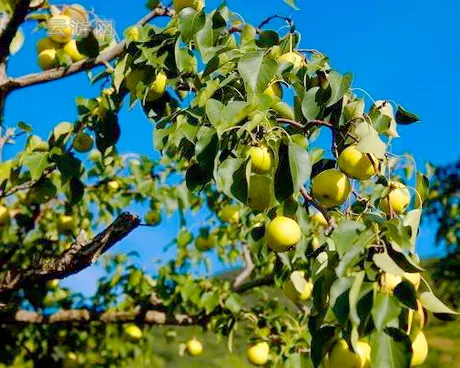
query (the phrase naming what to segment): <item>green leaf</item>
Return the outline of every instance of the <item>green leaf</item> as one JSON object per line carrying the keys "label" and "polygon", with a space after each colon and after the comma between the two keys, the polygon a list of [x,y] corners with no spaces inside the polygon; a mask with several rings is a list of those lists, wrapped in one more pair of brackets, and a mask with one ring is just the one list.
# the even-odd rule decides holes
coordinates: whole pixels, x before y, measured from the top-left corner
{"label": "green leaf", "polygon": [[432,312],[438,314],[448,314],[457,315],[459,314],[448,307],[441,301],[431,292],[427,291],[420,293],[419,297],[421,304],[422,302],[423,307]]}
{"label": "green leaf", "polygon": [[196,33],[204,27],[206,20],[206,14],[202,11],[198,12],[191,7],[187,7],[182,10],[179,14],[179,25],[178,27],[182,38],[184,42],[188,44],[193,38]]}
{"label": "green leaf", "polygon": [[358,314],[357,307],[359,300],[360,292],[364,280],[365,274],[364,270],[355,274],[353,282],[350,289],[349,296],[349,308],[350,312],[349,313],[350,319],[354,326],[359,326],[360,322],[360,318]]}
{"label": "green leaf", "polygon": [[305,183],[310,177],[311,172],[312,168],[309,155],[307,151],[302,147],[296,143],[291,141],[288,146],[290,172],[292,180],[294,192],[297,192]]}
{"label": "green leaf", "polygon": [[232,293],[226,300],[224,306],[234,314],[238,314],[241,310],[243,306],[243,301],[240,295],[235,293]]}
{"label": "green leaf", "polygon": [[332,238],[336,246],[336,249],[340,256],[341,257],[351,248],[354,242],[358,240],[362,231],[366,229],[366,227],[363,223],[359,222],[351,221],[342,221],[335,230],[332,236]]}
{"label": "green leaf", "polygon": [[405,226],[409,226],[411,229],[411,239],[412,249],[410,250],[414,251],[415,249],[415,244],[418,233],[419,228],[422,214],[422,209],[418,208],[420,209],[415,209],[408,212],[406,214],[404,217],[404,224]]}
{"label": "green leaf", "polygon": [[344,107],[344,114],[347,120],[353,120],[363,116],[364,112],[365,104],[364,99],[359,99],[356,101],[352,102],[348,104]]}
{"label": "green leaf", "polygon": [[419,172],[417,172],[416,183],[416,190],[418,194],[418,195],[415,196],[415,207],[417,208],[421,208],[424,202],[428,196],[429,195],[430,185],[429,180],[426,176]]}
{"label": "green leaf", "polygon": [[396,298],[390,295],[383,293],[377,293],[375,296],[373,305],[372,310],[372,315],[375,326],[378,331],[382,331],[385,327],[386,328],[391,321],[397,320],[402,308],[400,304]]}
{"label": "green leaf", "polygon": [[395,118],[397,123],[403,125],[407,125],[415,123],[420,121],[420,118],[415,114],[406,110],[400,105],[398,105],[397,113]]}
{"label": "green leaf", "polygon": [[298,10],[300,9],[296,6],[295,1],[296,0],[283,0],[283,1],[294,9],[297,10]]}
{"label": "green leaf", "polygon": [[376,332],[372,334],[370,343],[371,347],[371,360],[373,368],[410,368],[411,353],[411,342],[409,336],[403,332],[395,328],[388,328],[381,332]]}
{"label": "green leaf", "polygon": [[331,326],[323,326],[317,333],[312,334],[311,353],[311,357],[313,364],[315,368],[319,367],[327,353],[331,349],[334,344],[336,340],[335,331],[335,327]]}
{"label": "green leaf", "polygon": [[319,87],[313,87],[306,92],[304,97],[302,101],[301,107],[302,113],[306,119],[312,120],[317,118],[321,108],[318,102],[317,101],[317,94],[319,90]]}
{"label": "green leaf", "polygon": [[221,113],[221,125],[219,128],[219,132],[220,134],[225,130],[238,124],[246,118],[253,109],[249,104],[243,101],[232,101],[227,104],[223,109]]}
{"label": "green leaf", "polygon": [[197,135],[197,141],[195,147],[195,154],[199,164],[207,173],[212,173],[214,169],[214,161],[219,149],[219,140],[215,129],[204,126],[202,126]]}
{"label": "green leaf", "polygon": [[118,62],[115,68],[114,77],[114,86],[117,91],[119,91],[121,85],[124,79],[124,74],[126,69],[126,65],[129,55],[127,54]]}
{"label": "green leaf", "polygon": [[416,310],[418,309],[417,300],[417,291],[412,283],[408,281],[403,279],[403,281],[398,284],[394,290],[394,294],[403,304],[412,309]]}
{"label": "green leaf", "polygon": [[29,153],[25,152],[23,158],[23,164],[29,169],[31,176],[31,180],[35,180],[41,177],[44,171],[48,166],[49,162],[48,159],[50,155],[49,152],[33,152]]}
{"label": "green leaf", "polygon": [[222,162],[218,168],[216,181],[219,189],[225,193],[228,196],[243,203],[247,203],[248,193],[248,182],[249,174],[246,167],[246,160],[244,159],[229,158]]}
{"label": "green leaf", "polygon": [[22,121],[21,121],[17,123],[18,127],[18,128],[27,133],[29,133],[33,131],[32,126],[29,125]]}
{"label": "green leaf", "polygon": [[79,52],[80,53],[90,58],[94,58],[98,56],[99,54],[99,44],[93,32],[89,32],[87,36],[83,38],[76,41],[77,48]]}
{"label": "green leaf", "polygon": [[32,203],[36,203],[43,204],[48,202],[55,197],[57,193],[57,189],[50,179],[46,178],[38,183],[38,184],[33,187],[29,193],[29,197]]}
{"label": "green leaf", "polygon": [[268,85],[274,78],[278,68],[276,61],[269,59],[264,59],[264,53],[261,51],[253,51],[249,52],[241,58],[238,64],[238,69],[247,87],[248,92],[261,93],[266,89]]}
{"label": "green leaf", "polygon": [[331,71],[327,77],[328,81],[329,81],[332,92],[331,96],[327,104],[327,107],[331,106],[341,100],[350,87],[353,79],[352,75],[348,73],[342,76],[342,75],[335,71]]}
{"label": "green leaf", "polygon": [[381,140],[379,136],[371,133],[361,138],[356,148],[360,151],[364,153],[369,153],[375,155],[377,158],[382,159],[385,157],[386,147],[385,143]]}
{"label": "green leaf", "polygon": [[206,102],[206,113],[210,122],[216,129],[219,133],[219,127],[221,120],[221,115],[223,110],[225,106],[219,101],[214,99],[211,99]]}
{"label": "green leaf", "polygon": [[279,44],[279,36],[277,32],[270,30],[266,30],[268,31],[262,31],[259,35],[259,37],[256,42],[257,45],[262,48],[268,48]]}
{"label": "green leaf", "polygon": [[383,271],[397,276],[401,276],[404,274],[404,270],[391,258],[387,252],[388,251],[383,251],[385,252],[374,254],[373,259],[373,260],[377,267]]}
{"label": "green leaf", "polygon": [[214,310],[219,304],[219,297],[218,293],[209,291],[210,292],[205,292],[201,297],[200,303],[202,307],[204,307],[206,314],[209,314],[214,311]]}

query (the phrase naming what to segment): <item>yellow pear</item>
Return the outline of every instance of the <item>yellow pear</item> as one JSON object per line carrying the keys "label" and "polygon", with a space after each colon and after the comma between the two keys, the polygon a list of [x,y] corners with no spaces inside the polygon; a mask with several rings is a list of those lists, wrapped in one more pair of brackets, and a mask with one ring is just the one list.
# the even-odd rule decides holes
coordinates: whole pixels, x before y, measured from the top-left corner
{"label": "yellow pear", "polygon": [[248,359],[251,364],[260,366],[266,364],[268,360],[270,348],[267,342],[260,342],[248,348],[247,355]]}
{"label": "yellow pear", "polygon": [[329,368],[368,368],[370,365],[370,359],[371,349],[368,343],[359,341],[357,344],[357,351],[355,352],[351,351],[348,346],[347,342],[344,339],[340,339],[334,346],[329,354]]}
{"label": "yellow pear", "polygon": [[75,222],[73,216],[67,215],[63,215],[58,218],[57,227],[57,229],[59,233],[64,233],[73,231],[75,228]]}
{"label": "yellow pear", "polygon": [[73,32],[71,24],[71,18],[66,15],[57,15],[52,17],[47,21],[48,36],[54,41],[61,44],[65,44],[69,42],[72,38],[72,34]]}
{"label": "yellow pear", "polygon": [[413,353],[411,361],[411,367],[414,367],[422,365],[425,361],[427,357],[428,353],[428,343],[424,334],[421,330],[412,343],[412,347]]}
{"label": "yellow pear", "polygon": [[203,351],[203,346],[201,342],[194,337],[186,343],[186,348],[190,355],[195,356],[199,356]]}
{"label": "yellow pear", "polygon": [[124,327],[124,332],[125,336],[134,341],[141,339],[143,334],[142,330],[136,325],[134,324],[129,324]]}
{"label": "yellow pear", "polygon": [[283,95],[283,90],[282,92],[281,84],[278,82],[273,82],[265,89],[264,94],[265,94],[271,97],[277,97],[281,99],[282,99]]}
{"label": "yellow pear", "polygon": [[48,70],[53,68],[56,67],[58,62],[56,56],[56,50],[54,49],[49,49],[42,51],[38,56],[38,63],[39,67],[43,70]]}
{"label": "yellow pear", "polygon": [[292,64],[294,69],[300,68],[301,67],[305,64],[304,57],[298,53],[296,52],[288,52],[278,57],[277,61],[279,64],[282,63],[288,63]]}
{"label": "yellow pear", "polygon": [[39,54],[44,51],[47,50],[53,49],[54,50],[58,49],[61,46],[49,38],[47,37],[46,37],[39,40],[36,45],[37,54]]}
{"label": "yellow pear", "polygon": [[300,227],[296,221],[290,218],[282,216],[278,216],[269,223],[266,230],[265,236],[268,246],[272,249],[277,252],[281,252],[285,251],[294,246],[300,241],[301,237],[301,231]]}
{"label": "yellow pear", "polygon": [[267,173],[271,170],[273,162],[272,154],[268,147],[264,146],[258,147],[251,147],[249,150],[249,156],[251,160],[252,166],[252,171],[259,174]]}
{"label": "yellow pear", "polygon": [[312,194],[321,204],[327,208],[339,206],[343,204],[347,199],[351,190],[350,182],[347,176],[338,170],[336,169],[328,169],[317,175],[312,181]]}
{"label": "yellow pear", "polygon": [[[303,302],[311,298],[312,293],[314,285],[312,281],[304,279],[304,272],[300,271],[294,271],[289,278],[285,283],[283,287],[283,291],[288,298],[295,303]],[[296,288],[296,284],[299,287],[301,287],[302,291]],[[297,283],[294,282],[294,281],[297,277]]]}
{"label": "yellow pear", "polygon": [[410,282],[411,282],[416,290],[418,290],[419,287],[421,282],[421,274],[419,273],[404,273],[404,278],[405,278]]}
{"label": "yellow pear", "polygon": [[221,211],[220,210],[218,216],[222,221],[227,222],[233,224],[237,224],[239,221],[239,206],[231,205],[227,205],[229,206],[225,206]]}
{"label": "yellow pear", "polygon": [[149,101],[154,101],[158,99],[164,94],[166,89],[167,77],[165,73],[163,72],[159,72],[155,79],[150,86],[150,88],[146,99]]}
{"label": "yellow pear", "polygon": [[342,172],[348,175],[349,177],[361,180],[366,180],[376,174],[375,169],[373,163],[377,163],[376,159],[371,154],[372,161],[368,154],[363,153],[356,148],[356,145],[351,145],[341,152],[338,159],[338,164]]}
{"label": "yellow pear", "polygon": [[8,208],[7,208],[4,206],[0,205],[0,226],[4,226],[8,224],[10,220],[10,216]]}
{"label": "yellow pear", "polygon": [[204,8],[204,0],[174,0],[173,3],[173,7],[177,14],[178,13],[183,9],[189,7],[199,11]]}
{"label": "yellow pear", "polygon": [[79,52],[77,45],[76,40],[72,40],[65,44],[65,45],[63,49],[66,54],[75,62],[82,60],[86,58],[84,55]]}
{"label": "yellow pear", "polygon": [[202,251],[206,251],[212,249],[216,244],[216,239],[214,235],[210,234],[208,236],[202,235],[198,236],[195,241],[195,246],[197,250]]}
{"label": "yellow pear", "polygon": [[391,215],[390,205],[391,203],[391,209],[397,214],[403,213],[409,204],[411,199],[410,193],[406,186],[400,182],[392,181],[390,184],[390,191],[387,197],[383,198],[380,203],[380,207],[387,215]]}
{"label": "yellow pear", "polygon": [[113,191],[116,191],[120,189],[120,183],[116,180],[112,180],[107,183],[108,188]]}

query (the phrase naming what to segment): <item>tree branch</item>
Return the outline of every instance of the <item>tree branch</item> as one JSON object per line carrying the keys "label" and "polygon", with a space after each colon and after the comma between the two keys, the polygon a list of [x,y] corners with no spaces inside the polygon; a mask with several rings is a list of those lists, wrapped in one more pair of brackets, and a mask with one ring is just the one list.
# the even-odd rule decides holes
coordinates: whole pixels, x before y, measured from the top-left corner
{"label": "tree branch", "polygon": [[39,178],[32,180],[27,181],[23,183],[10,188],[10,189],[4,191],[0,188],[0,198],[6,197],[11,195],[19,191],[20,191],[32,188],[34,186],[49,175],[56,169],[56,165],[52,165],[45,169],[43,173]]}
{"label": "tree branch", "polygon": [[4,62],[9,54],[10,45],[18,30],[19,26],[23,23],[28,12],[31,0],[19,0],[16,5],[13,13],[6,27],[3,31],[0,36],[0,62]]}
{"label": "tree branch", "polygon": [[40,260],[36,265],[24,270],[11,270],[6,273],[0,281],[0,300],[5,300],[11,292],[28,285],[40,283],[55,279],[61,279],[78,272],[93,264],[101,255],[126,236],[140,225],[140,220],[138,216],[125,212],[120,215],[115,221],[104,230],[92,239],[85,241],[81,239],[77,239],[70,247],[61,254],[53,258]]}
{"label": "tree branch", "polygon": [[77,324],[102,323],[106,324],[117,323],[131,323],[135,322],[150,325],[193,325],[202,324],[206,322],[203,317],[199,318],[183,314],[169,314],[165,312],[150,310],[145,313],[139,311],[125,312],[108,311],[100,313],[92,312],[86,309],[77,309],[75,310],[62,310],[51,315],[46,316],[32,311],[20,310],[12,315],[6,315],[0,319],[0,324]]}
{"label": "tree branch", "polygon": [[[60,67],[39,73],[35,73],[15,78],[9,79],[0,85],[0,89],[8,93],[18,89],[33,85],[44,83],[69,76],[77,73],[91,69],[99,65],[104,65],[108,62],[118,57],[123,54],[126,43],[124,39],[112,48],[103,52],[98,56],[96,58],[83,60],[72,64],[69,67],[65,68]],[[143,26],[151,20],[160,16],[172,16],[174,11],[165,7],[158,7],[136,23],[137,26]]]}
{"label": "tree branch", "polygon": [[234,290],[238,290],[238,289],[251,275],[255,267],[252,258],[249,248],[247,244],[243,244],[242,250],[244,259],[245,261],[245,266],[243,270],[237,275],[232,284],[232,289]]}
{"label": "tree branch", "polygon": [[333,229],[337,227],[337,225],[334,218],[333,218],[325,207],[321,205],[321,203],[311,196],[306,189],[302,186],[300,189],[300,192],[303,197],[305,201],[305,205],[309,205],[310,204],[314,206],[324,217],[328,223],[330,228]]}

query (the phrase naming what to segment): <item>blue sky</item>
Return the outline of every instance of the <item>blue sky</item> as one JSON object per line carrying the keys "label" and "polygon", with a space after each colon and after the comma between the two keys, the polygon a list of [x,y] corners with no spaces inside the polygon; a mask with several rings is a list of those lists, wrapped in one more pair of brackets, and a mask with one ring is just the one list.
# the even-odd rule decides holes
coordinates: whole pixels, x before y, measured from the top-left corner
{"label": "blue sky", "polygon": [[[280,0],[228,0],[227,5],[253,24],[257,24],[266,17],[273,14],[289,15],[295,20],[297,28],[302,34],[301,47],[316,48],[330,56],[332,66],[342,72],[352,72],[354,76],[353,86],[365,89],[373,98],[394,100],[420,116],[422,123],[400,129],[401,138],[394,142],[393,151],[397,154],[411,151],[417,159],[418,166],[428,161],[438,164],[448,163],[460,157],[458,138],[460,121],[452,108],[460,103],[460,43],[458,37],[460,33],[460,2],[453,0],[440,0],[436,2],[424,0],[348,1],[339,0],[317,1],[297,0],[301,11],[294,11]],[[21,120],[33,125],[36,134],[46,137],[52,126],[63,120],[74,121],[76,117],[75,96],[96,97],[99,93],[99,87],[90,87],[84,73],[67,79],[25,89],[14,93],[9,97],[6,110],[6,124],[12,126]],[[154,258],[167,258],[175,255],[171,252],[162,254],[162,249],[176,233],[178,222],[174,217],[165,227],[140,229],[116,247],[116,251],[137,249],[141,254],[143,262],[148,263]],[[138,108],[131,112],[123,111],[120,118],[122,133],[119,149],[123,152],[135,151],[143,154],[154,155],[151,126]],[[118,34],[146,13],[143,0],[129,2],[118,0],[79,0],[87,8],[93,8],[100,17],[113,20]],[[24,48],[10,60],[9,75],[16,76],[39,71],[36,61],[35,43],[43,35],[43,31],[31,35],[33,25],[25,25],[24,30],[28,36]],[[68,279],[66,284],[91,293],[95,278],[100,274],[97,268],[92,268]],[[418,242],[418,250],[423,257],[440,253],[433,244],[433,232],[426,224],[421,231]],[[207,9],[216,8],[220,1],[207,1]]]}

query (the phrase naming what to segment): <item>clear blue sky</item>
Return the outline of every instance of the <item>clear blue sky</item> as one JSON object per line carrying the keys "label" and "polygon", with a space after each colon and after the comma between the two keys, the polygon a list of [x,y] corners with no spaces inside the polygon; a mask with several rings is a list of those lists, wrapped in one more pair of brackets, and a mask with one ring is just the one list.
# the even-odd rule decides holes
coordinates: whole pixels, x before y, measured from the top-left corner
{"label": "clear blue sky", "polygon": [[[292,16],[302,36],[301,47],[316,48],[329,55],[333,67],[342,72],[352,72],[354,76],[353,86],[363,88],[376,99],[391,99],[419,114],[423,122],[400,130],[401,138],[394,143],[393,150],[396,154],[412,152],[421,166],[426,160],[438,164],[448,163],[460,157],[458,138],[460,122],[456,114],[450,113],[460,102],[460,23],[457,18],[460,13],[460,2],[452,0],[429,1],[425,0],[347,1],[340,0],[318,1],[297,0],[301,11],[294,11],[280,0],[227,0],[228,7],[241,14],[249,23],[257,24],[266,17],[275,13]],[[74,121],[76,117],[75,96],[95,97],[99,92],[99,87],[89,87],[85,74],[16,92],[7,101],[6,124],[12,126],[21,120],[33,125],[36,134],[46,137],[52,126],[63,120]],[[165,259],[175,255],[171,252],[162,254],[162,249],[177,231],[177,219],[160,228],[146,228],[138,230],[122,243],[116,246],[115,250],[138,250],[146,264],[155,258]],[[118,147],[123,152],[134,151],[153,156],[151,126],[138,108],[132,112],[122,111],[121,118],[122,138]],[[114,20],[118,34],[145,14],[144,1],[98,0],[79,0],[85,7],[94,9],[101,17]],[[39,71],[36,63],[35,44],[38,38],[44,36],[42,31],[28,37],[24,48],[11,59],[9,73],[13,76]],[[100,274],[96,267],[66,280],[67,284],[89,293],[93,290],[94,278]],[[418,243],[418,249],[422,257],[440,253],[434,245],[432,232],[426,224],[422,229]],[[207,1],[207,9],[215,8],[220,1]],[[29,36],[33,27],[25,25],[24,30]]]}

